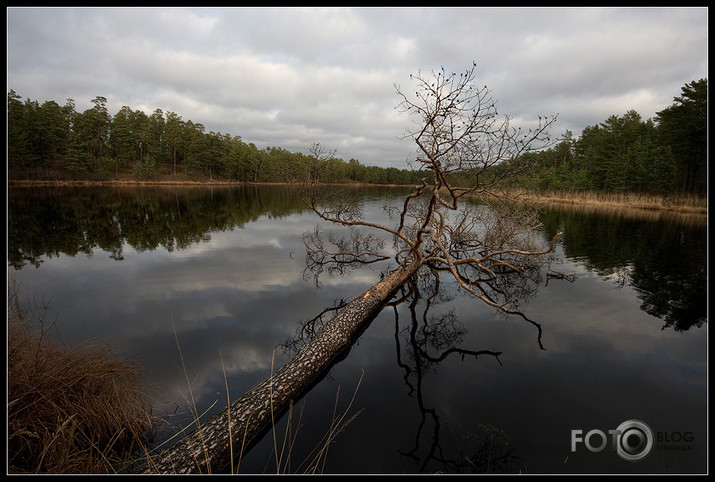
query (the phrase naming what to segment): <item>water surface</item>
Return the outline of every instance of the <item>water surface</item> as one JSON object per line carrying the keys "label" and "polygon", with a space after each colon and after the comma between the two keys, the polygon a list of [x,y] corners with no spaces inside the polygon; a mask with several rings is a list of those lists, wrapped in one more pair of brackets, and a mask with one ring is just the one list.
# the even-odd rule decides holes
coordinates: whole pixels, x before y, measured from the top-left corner
{"label": "water surface", "polygon": [[[640,472],[704,472],[707,467],[707,354],[706,227],[701,223],[643,219],[561,209],[542,213],[544,240],[564,231],[549,265],[514,282],[509,288],[529,321],[517,316],[506,317],[461,292],[444,277],[438,293],[421,285],[420,296],[384,309],[341,362],[275,426],[278,449],[288,428],[295,445],[289,457],[282,455],[280,471],[303,472],[336,414],[358,415],[335,439],[320,467],[326,473],[524,472],[529,473]],[[293,353],[289,343],[307,321],[340,302],[359,295],[391,267],[389,262],[353,271],[343,276],[321,276],[319,286],[307,269],[302,234],[312,231],[318,220],[288,189],[277,187],[205,188],[10,188],[8,196],[8,277],[34,305],[48,304],[55,334],[71,344],[93,338],[107,344],[115,355],[136,359],[142,365],[156,413],[176,427],[187,422],[188,376],[197,408],[208,415],[224,407],[228,397],[235,399],[278,368]],[[572,451],[573,431],[612,430],[630,420],[640,420],[651,428],[655,443],[643,459],[629,462],[608,447],[595,453],[581,443]],[[241,462],[241,473],[275,472],[274,438],[271,432]],[[367,216],[384,221],[383,202],[399,202],[402,191],[379,189],[364,190]],[[548,277],[548,268],[568,278]],[[321,221],[321,230],[333,229]]]}

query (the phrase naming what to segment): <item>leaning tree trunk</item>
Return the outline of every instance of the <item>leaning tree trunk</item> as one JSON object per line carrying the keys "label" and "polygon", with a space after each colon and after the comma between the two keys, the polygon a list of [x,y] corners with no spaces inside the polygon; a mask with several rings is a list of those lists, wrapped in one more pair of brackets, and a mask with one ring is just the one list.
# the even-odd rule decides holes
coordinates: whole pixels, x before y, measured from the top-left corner
{"label": "leaning tree trunk", "polygon": [[[310,388],[325,375],[327,371],[352,344],[361,331],[397,289],[416,273],[420,263],[416,262],[395,270],[363,294],[346,305],[327,322],[310,342],[302,347],[295,356],[274,374],[205,422],[196,430],[174,445],[154,457],[134,471],[149,473],[222,473],[231,468],[231,445],[234,453],[233,460],[237,462],[242,448],[244,453],[258,442],[271,427],[273,422],[288,409],[292,401],[299,399]],[[231,426],[229,439],[229,414]]]}

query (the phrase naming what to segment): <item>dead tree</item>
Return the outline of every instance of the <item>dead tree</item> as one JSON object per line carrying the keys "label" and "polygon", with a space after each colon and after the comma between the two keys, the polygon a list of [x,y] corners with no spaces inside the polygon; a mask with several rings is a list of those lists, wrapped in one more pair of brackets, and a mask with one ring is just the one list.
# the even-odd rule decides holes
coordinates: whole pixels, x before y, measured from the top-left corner
{"label": "dead tree", "polygon": [[289,362],[284,365],[268,378],[235,401],[228,407],[201,424],[195,431],[168,449],[147,461],[143,461],[135,471],[146,473],[221,473],[231,467],[231,461],[238,462],[240,455],[255,445],[288,408],[328,372],[331,366],[344,355],[370,320],[390,298],[394,292],[415,274],[419,265],[411,264],[398,268],[359,297],[354,299],[335,314],[312,339],[310,343],[302,347]]}
{"label": "dead tree", "polygon": [[[505,182],[530,168],[521,155],[552,144],[547,131],[557,118],[539,117],[536,126],[526,131],[511,126],[510,116],[499,117],[495,103],[487,87],[475,86],[475,64],[465,73],[449,74],[443,69],[424,77],[421,73],[410,77],[417,83],[414,96],[408,95],[396,84],[396,90],[401,100],[398,109],[413,116],[415,126],[407,130],[404,137],[413,141],[417,147],[415,161],[418,169],[426,174],[421,183],[404,200],[402,206],[385,206],[395,223],[392,227],[365,221],[360,198],[353,198],[314,183],[297,186],[306,204],[324,220],[350,229],[349,241],[329,238],[326,243],[334,246],[333,250],[325,249],[326,241],[318,231],[308,237],[309,256],[318,256],[322,263],[336,267],[346,262],[374,262],[385,257],[374,248],[379,247],[370,231],[377,231],[393,239],[394,259],[399,267],[414,264],[431,269],[450,272],[461,288],[495,308],[508,312],[508,306],[493,301],[480,287],[480,282],[496,279],[498,274],[522,272],[529,265],[542,262],[542,257],[553,249],[558,234],[548,246],[543,246],[536,231],[537,221],[536,212],[519,207],[516,191],[505,188]],[[457,175],[470,181],[466,186],[455,185],[452,180]],[[468,203],[466,199],[478,199],[481,204]]]}
{"label": "dead tree", "polygon": [[[416,83],[416,95],[408,96],[396,85],[401,102],[397,108],[415,117],[415,125],[405,133],[417,146],[416,165],[426,176],[404,200],[401,206],[386,206],[395,225],[380,225],[364,219],[360,196],[346,196],[318,183],[319,174],[311,171],[308,181],[294,185],[306,204],[323,220],[347,228],[350,232],[347,238],[328,237],[326,241],[319,230],[305,238],[309,261],[341,272],[348,264],[371,263],[392,258],[398,266],[369,290],[341,308],[293,358],[273,375],[204,423],[193,433],[146,463],[140,470],[155,473],[223,472],[264,434],[288,407],[318,381],[345,351],[396,291],[420,270],[427,273],[449,272],[462,289],[501,311],[514,314],[506,300],[496,300],[484,287],[484,283],[495,283],[506,274],[518,274],[540,262],[542,257],[553,249],[556,237],[544,247],[534,231],[536,217],[513,206],[510,191],[502,188],[503,182],[527,167],[519,159],[523,153],[549,144],[547,130],[556,119],[539,118],[538,125],[528,131],[512,128],[508,116],[500,118],[488,89],[475,86],[475,65],[462,74],[447,74],[444,69],[427,76],[421,74],[411,77]],[[314,166],[319,166],[326,154],[319,144],[313,144]],[[392,239],[392,251],[386,255],[384,243],[373,232]],[[454,185],[453,175],[470,180],[467,186]],[[489,205],[462,202],[468,195]]]}

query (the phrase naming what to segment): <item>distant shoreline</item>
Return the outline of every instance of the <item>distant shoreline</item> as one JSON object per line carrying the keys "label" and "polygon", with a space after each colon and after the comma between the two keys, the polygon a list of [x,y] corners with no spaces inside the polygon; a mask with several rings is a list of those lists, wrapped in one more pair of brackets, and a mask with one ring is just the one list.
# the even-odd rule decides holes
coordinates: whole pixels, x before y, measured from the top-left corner
{"label": "distant shoreline", "polygon": [[[262,185],[289,186],[290,182],[263,182],[241,181],[215,180],[125,180],[121,179],[107,180],[52,180],[14,179],[7,182],[8,187],[65,186],[125,186],[129,187],[136,186],[244,186],[253,185],[260,186]],[[385,184],[376,184],[353,182],[348,182],[344,183],[336,183],[332,185],[371,187],[394,187],[398,186],[403,187],[413,187],[409,185]]]}
{"label": "distant shoreline", "polygon": [[251,183],[240,181],[217,181],[203,180],[199,181],[181,180],[151,180],[147,181],[139,180],[104,180],[100,181],[92,180],[33,180],[8,180],[8,187],[61,186],[143,186],[147,185],[168,186],[229,186],[250,185],[254,184],[259,185],[288,185],[288,183]]}
{"label": "distant shoreline", "polygon": [[[656,212],[665,211],[707,217],[707,198],[690,196],[661,196],[648,194],[628,193],[619,194],[592,192],[546,192],[524,191],[519,193],[519,198],[528,203],[540,205],[558,205],[600,209],[627,209]],[[102,180],[57,180],[9,179],[6,184],[10,188],[53,186],[57,187],[88,186],[109,186],[132,187],[146,186],[169,187],[211,187],[260,185],[290,185],[286,182],[254,182],[219,180],[188,180],[184,179],[170,180],[144,180],[124,179]],[[408,185],[349,183],[345,183],[344,186],[385,187],[413,187]]]}

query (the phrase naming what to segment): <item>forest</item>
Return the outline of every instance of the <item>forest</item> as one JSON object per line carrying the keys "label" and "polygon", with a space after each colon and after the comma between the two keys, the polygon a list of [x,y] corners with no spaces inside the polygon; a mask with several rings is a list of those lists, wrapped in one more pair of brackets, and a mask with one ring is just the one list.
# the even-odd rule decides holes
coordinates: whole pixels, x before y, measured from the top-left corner
{"label": "forest", "polygon": [[573,133],[567,130],[550,149],[525,154],[518,162],[531,162],[534,166],[529,175],[513,180],[518,186],[539,191],[596,191],[616,193],[633,192],[656,194],[677,194],[705,195],[707,190],[707,78],[685,84],[680,97],[675,97],[672,105],[657,113],[654,119],[643,120],[638,112],[631,110],[620,116],[613,115],[598,125],[585,127],[579,138],[574,138]]}
{"label": "forest", "polygon": [[[333,155],[324,157],[292,152],[277,146],[260,148],[236,135],[207,131],[203,124],[184,119],[174,112],[157,109],[150,114],[124,106],[112,116],[108,111],[106,97],[97,96],[92,100],[93,108],[78,112],[71,98],[63,106],[53,100],[43,101],[24,99],[11,88],[7,101],[8,179],[79,179],[98,180],[123,179],[150,180],[159,178],[223,180],[241,182],[281,182],[306,179],[316,180],[318,171],[320,183],[354,182],[376,184],[416,184],[426,173],[413,170],[368,166],[353,158],[347,161]],[[670,106],[656,113],[655,118],[645,120],[634,110],[610,117],[597,125],[584,127],[579,138],[567,130],[547,148],[527,153],[509,162],[530,164],[529,175],[509,179],[511,186],[538,191],[586,191],[705,195],[707,190],[707,78],[685,84]],[[453,173],[453,184],[470,185],[478,181],[467,174]]]}

